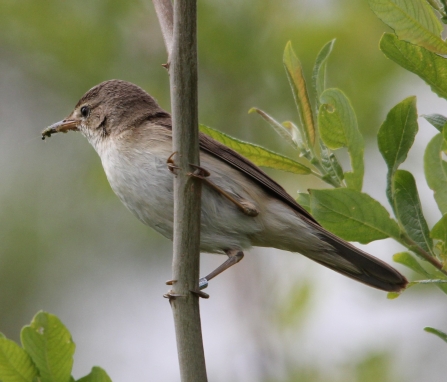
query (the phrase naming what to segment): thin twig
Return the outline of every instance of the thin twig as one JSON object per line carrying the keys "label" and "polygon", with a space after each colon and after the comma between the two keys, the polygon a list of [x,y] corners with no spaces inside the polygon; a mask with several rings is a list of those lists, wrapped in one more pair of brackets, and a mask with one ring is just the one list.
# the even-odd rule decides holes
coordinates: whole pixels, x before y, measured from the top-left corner
{"label": "thin twig", "polygon": [[158,18],[162,33],[164,41],[168,56],[168,64],[170,61],[173,43],[174,15],[173,7],[171,0],[152,0]]}
{"label": "thin twig", "polygon": [[401,240],[399,240],[395,239],[398,241],[403,245],[415,253],[423,259],[431,264],[441,272],[447,276],[447,272],[443,267],[442,263],[436,258],[430,254],[428,253],[415,242],[406,234],[404,234]]}
{"label": "thin twig", "polygon": [[199,166],[198,109],[197,82],[197,0],[187,0],[175,1],[172,18],[172,5],[170,0],[153,0],[162,30],[168,54],[173,132],[173,150],[176,154],[174,158],[177,169],[174,181],[174,222],[173,253],[173,278],[172,289],[168,294],[173,312],[181,377],[181,382],[207,382],[207,377],[201,329],[199,302],[200,234],[201,190],[201,181],[187,174],[191,172],[190,164]]}

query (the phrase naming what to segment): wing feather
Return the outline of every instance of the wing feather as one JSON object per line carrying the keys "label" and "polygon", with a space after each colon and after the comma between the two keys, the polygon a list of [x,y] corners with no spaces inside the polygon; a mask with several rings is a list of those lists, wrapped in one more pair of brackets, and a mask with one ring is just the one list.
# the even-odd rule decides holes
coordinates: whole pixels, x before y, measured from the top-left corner
{"label": "wing feather", "polygon": [[[233,150],[208,136],[200,132],[199,140],[201,149],[214,156],[222,160],[246,174],[250,178],[258,183],[267,192],[287,204],[296,211],[303,220],[316,229],[321,239],[330,244],[334,249],[333,258],[327,259],[320,257],[313,258],[313,260],[344,275],[373,287],[387,291],[399,291],[407,285],[407,279],[386,263],[370,255],[326,230],[302,207],[277,183],[258,167],[250,161]],[[343,266],[347,260],[354,268]],[[336,260],[338,255],[345,261]]]}
{"label": "wing feather", "polygon": [[200,132],[199,139],[200,148],[210,154],[223,160],[232,166],[238,169],[257,182],[268,192],[287,204],[308,220],[319,226],[320,226],[318,222],[284,190],[284,188],[277,183],[258,167],[250,161],[235,151],[210,137]]}

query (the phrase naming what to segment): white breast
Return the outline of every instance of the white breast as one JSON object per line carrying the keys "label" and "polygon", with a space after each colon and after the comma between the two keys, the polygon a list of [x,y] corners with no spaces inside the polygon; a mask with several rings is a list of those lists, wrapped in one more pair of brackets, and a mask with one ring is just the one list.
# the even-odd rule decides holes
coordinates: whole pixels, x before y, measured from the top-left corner
{"label": "white breast", "polygon": [[166,237],[172,239],[173,195],[173,176],[168,169],[166,163],[166,153],[155,150],[148,150],[144,151],[136,150],[131,151],[127,150],[123,146],[117,147],[116,142],[107,146],[100,154],[104,169],[112,189],[124,204],[139,220],[153,228]]}
{"label": "white breast", "polygon": [[[284,203],[270,197],[256,184],[251,181],[237,170],[213,156],[201,153],[201,165],[210,172],[210,181],[237,198],[242,198],[254,204],[260,213],[255,217],[246,216],[230,201],[204,183],[202,189],[201,238],[201,250],[205,252],[221,253],[228,249],[246,249],[252,246],[271,246],[306,253],[306,249],[312,252],[321,250],[321,242],[307,225]],[[168,169],[166,161],[172,152],[169,142],[164,144],[145,142],[144,149],[139,149],[138,145],[132,145],[132,151],[128,149],[126,141],[116,140],[109,140],[96,148],[101,158],[104,169],[112,189],[131,212],[141,221],[166,237],[172,239],[173,215],[173,190],[174,176]]]}
{"label": "white breast", "polygon": [[[105,145],[97,147],[106,175],[113,190],[130,211],[132,211],[139,220],[153,228],[166,237],[172,239],[173,213],[173,183],[174,175],[168,170],[166,161],[171,153],[170,147],[159,147],[149,150],[147,145],[145,150],[128,150],[118,141],[110,141]],[[205,252],[220,253],[227,249],[236,248],[242,249],[251,247],[252,243],[250,237],[262,231],[262,224],[259,218],[255,218],[244,215],[237,207],[208,186],[204,185],[202,189],[201,242],[201,250]],[[240,177],[236,170],[210,156],[202,155],[202,165],[211,172],[210,179],[230,193],[253,200],[240,185]]]}

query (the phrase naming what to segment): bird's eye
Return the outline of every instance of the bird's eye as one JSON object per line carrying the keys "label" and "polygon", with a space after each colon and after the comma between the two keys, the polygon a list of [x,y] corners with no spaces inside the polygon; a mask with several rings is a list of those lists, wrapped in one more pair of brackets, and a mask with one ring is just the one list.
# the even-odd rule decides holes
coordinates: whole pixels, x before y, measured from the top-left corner
{"label": "bird's eye", "polygon": [[80,110],[82,116],[85,118],[89,116],[90,110],[88,106],[83,106]]}

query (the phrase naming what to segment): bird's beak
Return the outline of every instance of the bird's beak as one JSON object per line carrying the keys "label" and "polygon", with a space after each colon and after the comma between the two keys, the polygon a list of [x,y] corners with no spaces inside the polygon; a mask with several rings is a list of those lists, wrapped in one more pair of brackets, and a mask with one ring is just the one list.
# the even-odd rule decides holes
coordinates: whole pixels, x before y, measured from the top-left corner
{"label": "bird's beak", "polygon": [[76,131],[78,130],[77,126],[78,122],[74,120],[69,119],[65,119],[63,120],[58,122],[48,127],[44,130],[42,132],[42,137],[43,141],[46,137],[51,137],[51,135],[57,133],[61,132],[65,133],[69,131]]}

